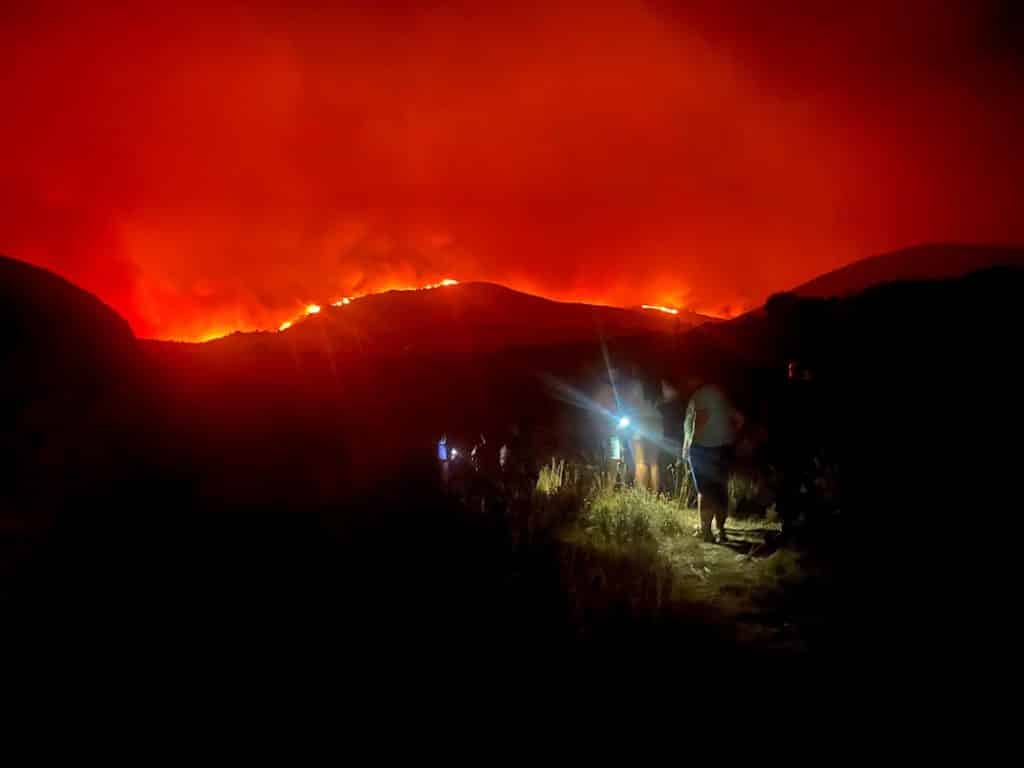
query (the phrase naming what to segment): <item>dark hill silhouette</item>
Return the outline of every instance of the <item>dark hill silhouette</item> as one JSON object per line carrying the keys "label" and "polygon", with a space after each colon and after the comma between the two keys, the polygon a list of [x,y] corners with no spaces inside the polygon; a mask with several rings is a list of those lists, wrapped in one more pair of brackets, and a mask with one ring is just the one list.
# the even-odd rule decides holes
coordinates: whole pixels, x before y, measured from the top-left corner
{"label": "dark hill silhouette", "polygon": [[[0,467],[8,480],[0,484],[0,517],[5,525],[35,525],[57,513],[56,500],[70,493],[85,492],[114,458],[123,427],[133,418],[140,363],[136,342],[127,323],[101,301],[47,271],[0,256],[0,371]],[[26,507],[26,498],[35,500]]]}
{"label": "dark hill silhouette", "polygon": [[[496,447],[514,422],[522,427],[523,443],[538,460],[582,453],[601,441],[593,414],[554,396],[553,379],[586,394],[607,374],[591,308],[565,310],[491,285],[372,297],[307,320],[285,333],[243,334],[203,345],[136,342],[117,314],[64,281],[25,265],[2,261],[4,481],[0,486],[0,607],[18,628],[58,623],[58,637],[77,627],[118,628],[165,639],[170,627],[184,635],[230,631],[247,643],[278,626],[297,638],[321,637],[331,645],[359,635],[371,647],[390,636],[414,647],[428,626],[439,644],[473,631],[487,649],[507,638],[575,637],[576,626],[560,610],[558,568],[545,561],[524,580],[511,577],[505,550],[449,509],[430,488],[437,471],[433,441],[444,430],[463,448],[482,431]],[[973,583],[973,562],[948,575],[961,554],[944,540],[962,528],[988,535],[999,511],[1000,485],[1018,474],[998,470],[999,443],[1021,387],[1016,367],[1016,303],[1024,288],[1024,270],[998,268],[951,280],[884,284],[840,300],[778,296],[761,313],[684,332],[608,334],[607,349],[613,365],[684,385],[689,372],[706,369],[728,387],[754,426],[775,423],[786,360],[794,356],[814,370],[824,395],[820,420],[843,470],[843,541],[866,541],[856,573],[886,581],[871,593],[898,603],[884,621],[877,603],[860,628],[883,628],[887,645],[912,604],[940,614],[944,603],[977,605],[995,581]],[[478,321],[492,323],[483,336],[471,327],[459,342],[396,348],[423,319],[426,334],[459,333]],[[940,568],[918,571],[908,544],[945,559]],[[672,318],[627,315],[617,333],[638,322],[672,327]],[[572,343],[542,344],[543,328]],[[973,635],[985,631],[982,622],[963,621]],[[529,337],[514,328],[525,312]]]}
{"label": "dark hill silhouette", "polygon": [[792,293],[807,297],[847,296],[885,282],[919,280],[934,280],[961,277],[971,272],[995,266],[1024,266],[1024,248],[965,244],[928,244],[866,258],[820,276],[793,289]]}
{"label": "dark hill silhouette", "polygon": [[161,412],[147,403],[148,391],[137,343],[127,323],[98,299],[45,270],[0,256],[0,438],[0,607],[16,603],[31,613],[44,613],[74,604],[84,610],[90,593],[121,593],[125,583],[111,585],[112,552],[132,538],[140,522],[137,510],[152,492],[153,463]]}
{"label": "dark hill silhouette", "polygon": [[[170,403],[181,409],[173,420],[198,430],[187,441],[195,444],[200,463],[238,469],[236,476],[218,478],[218,493],[236,493],[253,498],[268,498],[285,491],[350,487],[352,482],[376,483],[382,466],[392,466],[399,454],[420,452],[437,423],[476,425],[492,431],[509,426],[519,412],[533,410],[546,399],[533,361],[547,360],[549,350],[567,347],[587,349],[575,358],[600,356],[600,341],[647,334],[683,332],[704,317],[688,315],[681,320],[656,312],[550,301],[490,283],[466,283],[432,290],[396,291],[366,296],[341,307],[323,306],[320,313],[299,320],[285,332],[238,333],[202,345],[145,341],[142,346]],[[295,482],[266,485],[285,466],[295,470]],[[302,445],[293,435],[314,430],[319,438]],[[239,443],[245,446],[247,462],[236,462]]]}
{"label": "dark hill silhouette", "polygon": [[318,314],[298,320],[286,333],[270,334],[276,341],[256,338],[264,334],[236,334],[207,343],[217,348],[290,343],[300,347],[324,345],[327,338],[335,354],[342,356],[387,356],[411,354],[477,353],[515,346],[551,345],[648,332],[683,331],[713,319],[689,312],[672,318],[660,312],[553,301],[486,282],[470,282],[433,290],[391,291],[362,297],[342,307],[324,306]]}
{"label": "dark hill silhouette", "polygon": [[[129,326],[116,312],[93,296],[50,272],[0,255],[0,354],[4,355],[5,370],[20,370],[19,382],[30,381],[35,389],[84,385],[91,375],[101,379],[103,369],[116,370],[134,352],[134,337]],[[0,386],[9,386],[15,382],[3,382]]]}

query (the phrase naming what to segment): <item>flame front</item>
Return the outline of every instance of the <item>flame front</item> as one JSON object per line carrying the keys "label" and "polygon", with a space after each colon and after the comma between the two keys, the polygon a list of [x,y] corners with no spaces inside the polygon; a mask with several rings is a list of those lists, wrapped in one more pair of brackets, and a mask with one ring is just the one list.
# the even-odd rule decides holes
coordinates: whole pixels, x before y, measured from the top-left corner
{"label": "flame front", "polygon": [[678,315],[679,311],[678,309],[674,308],[656,305],[650,305],[644,304],[641,309],[648,310],[653,310],[672,315]]}
{"label": "flame front", "polygon": [[[403,291],[430,290],[458,285],[458,280],[447,278],[437,282],[418,287],[404,288],[394,289]],[[361,294],[353,296],[346,297],[330,302],[330,306],[338,308],[348,305],[354,301],[368,294]],[[305,316],[311,316],[320,313],[322,309],[321,305],[317,304],[310,304],[305,306],[304,313]],[[294,320],[284,322],[279,326],[278,331],[284,331],[292,327],[294,322],[298,321],[301,317]]]}

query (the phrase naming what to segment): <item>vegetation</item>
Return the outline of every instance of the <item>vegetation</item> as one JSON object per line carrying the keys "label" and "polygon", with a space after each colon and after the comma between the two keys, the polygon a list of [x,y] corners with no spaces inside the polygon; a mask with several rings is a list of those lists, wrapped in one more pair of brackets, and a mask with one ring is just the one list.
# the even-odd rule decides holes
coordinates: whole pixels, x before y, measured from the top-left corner
{"label": "vegetation", "polygon": [[[729,545],[707,545],[700,540],[698,510],[678,498],[629,487],[612,487],[606,475],[594,469],[555,460],[542,468],[529,512],[535,542],[544,531],[556,542],[563,591],[567,596],[580,633],[594,633],[613,619],[713,626],[737,644],[791,651],[807,647],[801,622],[792,620],[795,614],[806,612],[803,587],[812,579],[827,584],[829,575],[816,572],[799,553],[776,545],[780,525],[761,516],[728,519]],[[762,480],[739,477],[729,486],[734,505],[763,495]]]}

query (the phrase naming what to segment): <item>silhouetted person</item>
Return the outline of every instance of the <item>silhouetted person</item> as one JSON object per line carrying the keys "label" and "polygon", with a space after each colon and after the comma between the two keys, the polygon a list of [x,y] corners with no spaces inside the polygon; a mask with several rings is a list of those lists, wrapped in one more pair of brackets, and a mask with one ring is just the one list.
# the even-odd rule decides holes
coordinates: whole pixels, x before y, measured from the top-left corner
{"label": "silhouetted person", "polygon": [[524,437],[522,428],[519,423],[514,423],[510,426],[508,434],[499,451],[499,468],[503,486],[517,497],[529,495],[536,483],[536,475],[530,442]]}
{"label": "silhouetted person", "polygon": [[[667,381],[661,380],[660,385],[660,394],[657,407],[661,420],[661,434],[663,446],[677,446],[671,450],[664,449],[659,452],[662,459],[667,461],[671,456],[671,461],[666,464],[658,463],[661,470],[667,467],[672,483],[672,494],[677,495],[682,491],[680,476],[681,463],[676,460],[683,442],[683,433],[686,403],[680,399],[678,390]],[[682,469],[689,474],[688,466]]]}
{"label": "silhouetted person", "polygon": [[645,389],[643,381],[638,378],[632,378],[625,386],[624,400],[627,405],[627,412],[630,419],[631,445],[634,461],[634,486],[657,493],[660,487],[659,451],[657,442],[662,436],[661,415],[656,404]]}
{"label": "silhouetted person", "polygon": [[784,534],[790,536],[809,521],[815,506],[817,470],[815,463],[821,448],[818,432],[819,421],[823,416],[819,405],[817,386],[810,368],[793,359],[787,363],[786,380],[777,418],[770,438],[776,447],[776,461],[782,476],[776,503]]}
{"label": "silhouetted person", "polygon": [[693,392],[687,408],[684,425],[683,458],[688,460],[697,491],[702,537],[705,542],[713,542],[712,519],[716,520],[720,543],[725,541],[725,523],[728,511],[728,482],[737,435],[744,419],[720,388],[706,383],[695,377],[690,381]]}
{"label": "silhouetted person", "polygon": [[630,433],[627,422],[620,421],[623,417],[628,418],[624,412],[624,404],[620,402],[619,387],[624,385],[625,381],[617,369],[608,369],[608,381],[599,386],[595,395],[595,402],[604,410],[600,415],[600,433],[603,439],[602,452],[605,461],[606,485],[609,490],[614,489],[623,476],[625,460],[625,445]]}
{"label": "silhouetted person", "polygon": [[437,447],[437,458],[439,462],[440,470],[440,479],[442,488],[447,491],[450,483],[450,460],[449,449],[447,443],[447,435],[445,434],[438,440]]}

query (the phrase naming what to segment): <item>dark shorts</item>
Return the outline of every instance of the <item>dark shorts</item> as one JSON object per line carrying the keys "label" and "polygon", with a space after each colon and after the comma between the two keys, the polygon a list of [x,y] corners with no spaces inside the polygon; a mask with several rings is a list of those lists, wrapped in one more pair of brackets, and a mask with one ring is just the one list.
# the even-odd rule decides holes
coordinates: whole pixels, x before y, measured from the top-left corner
{"label": "dark shorts", "polygon": [[689,462],[692,475],[698,493],[717,501],[722,504],[727,504],[728,498],[727,484],[733,457],[732,446],[708,447],[693,445],[690,448]]}

